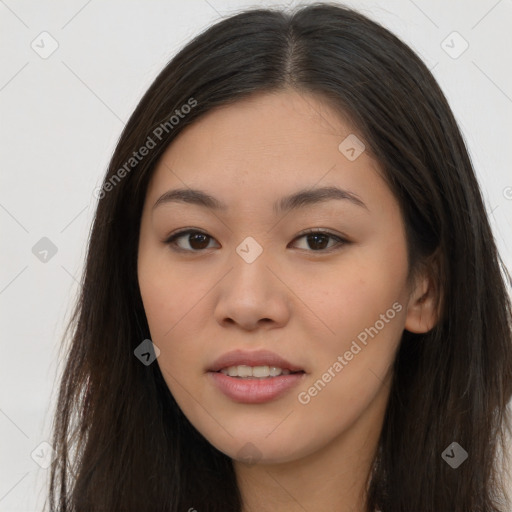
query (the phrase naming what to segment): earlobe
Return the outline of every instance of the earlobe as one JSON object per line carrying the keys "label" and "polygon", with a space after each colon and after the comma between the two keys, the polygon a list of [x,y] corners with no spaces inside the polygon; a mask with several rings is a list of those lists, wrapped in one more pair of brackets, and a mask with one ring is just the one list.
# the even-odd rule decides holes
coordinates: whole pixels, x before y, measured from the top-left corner
{"label": "earlobe", "polygon": [[414,333],[424,333],[430,331],[436,324],[438,320],[438,314],[436,306],[436,291],[431,279],[427,277],[422,277],[409,299],[407,310],[406,320],[404,328],[408,331]]}

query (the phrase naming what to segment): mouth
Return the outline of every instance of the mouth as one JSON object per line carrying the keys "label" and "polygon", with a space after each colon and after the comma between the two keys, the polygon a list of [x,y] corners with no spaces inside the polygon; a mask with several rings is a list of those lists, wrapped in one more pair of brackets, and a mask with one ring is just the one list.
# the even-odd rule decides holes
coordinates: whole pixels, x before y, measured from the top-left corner
{"label": "mouth", "polygon": [[242,350],[235,350],[224,354],[212,363],[206,371],[209,378],[214,387],[232,401],[247,404],[259,404],[272,401],[283,397],[306,378],[307,373],[306,369],[289,361],[275,353],[267,350],[250,351]]}
{"label": "mouth", "polygon": [[247,404],[260,404],[273,401],[285,396],[295,387],[299,385],[306,377],[307,373],[306,369],[289,361],[275,353],[267,350],[250,351],[240,350],[234,350],[223,355],[213,362],[206,371],[209,378],[214,387],[229,399],[235,402]]}
{"label": "mouth", "polygon": [[[252,367],[245,365],[225,368],[215,372],[211,371],[207,374],[215,388],[231,401],[243,404],[260,404],[271,402],[287,395],[290,391],[301,383],[306,376],[306,374],[303,370],[283,373],[286,369],[266,367]],[[254,371],[258,372],[260,368],[264,368],[263,372],[274,370],[278,375],[272,375],[257,377],[253,375],[246,375],[250,371]],[[234,375],[229,375],[230,370],[233,373],[241,371],[244,376]]]}
{"label": "mouth", "polygon": [[275,378],[277,377],[295,374],[305,374],[304,370],[297,370],[293,371],[288,368],[283,368],[275,366],[262,365],[258,366],[240,365],[232,365],[234,366],[224,367],[213,373],[221,373],[227,376],[238,379],[257,380]]}
{"label": "mouth", "polygon": [[252,377],[257,378],[265,378],[302,372],[306,374],[306,369],[296,364],[292,363],[275,353],[267,350],[250,351],[240,350],[234,350],[224,354],[214,361],[207,370],[209,372],[221,372],[228,376],[246,378]]}

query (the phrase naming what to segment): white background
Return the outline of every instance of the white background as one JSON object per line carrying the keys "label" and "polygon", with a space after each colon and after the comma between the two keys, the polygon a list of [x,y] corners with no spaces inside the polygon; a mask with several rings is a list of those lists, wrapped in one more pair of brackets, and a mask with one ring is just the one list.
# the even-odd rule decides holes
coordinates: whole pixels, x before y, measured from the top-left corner
{"label": "white background", "polygon": [[[30,453],[48,437],[60,365],[59,350],[63,330],[77,291],[96,200],[92,191],[99,186],[121,129],[142,95],[169,59],[192,37],[218,19],[250,6],[287,5],[283,3],[212,0],[166,1],[76,0],[65,2],[0,0],[0,110],[1,183],[0,190],[0,218],[2,238],[0,266],[1,357],[0,362],[0,511],[33,511],[42,509],[46,471],[35,463]],[[512,77],[509,53],[512,46],[512,0],[478,0],[468,1],[384,0],[344,2],[390,29],[418,52],[434,74],[448,98],[469,147],[501,254],[508,268],[512,268],[512,155]],[[456,30],[470,46],[455,60],[441,47],[444,40]],[[44,264],[32,252],[32,248],[42,237],[50,238],[58,252]],[[59,46],[49,58],[42,58],[30,44],[51,48],[51,38],[39,35],[46,30]],[[460,51],[462,41],[452,37],[445,43]]]}

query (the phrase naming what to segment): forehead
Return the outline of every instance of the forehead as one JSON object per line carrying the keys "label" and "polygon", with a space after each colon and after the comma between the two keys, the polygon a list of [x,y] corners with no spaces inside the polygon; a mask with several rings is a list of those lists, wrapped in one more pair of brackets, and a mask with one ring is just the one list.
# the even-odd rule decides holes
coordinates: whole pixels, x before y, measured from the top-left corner
{"label": "forehead", "polygon": [[258,95],[212,110],[182,131],[163,154],[154,172],[147,195],[154,202],[160,194],[171,188],[182,187],[202,188],[227,203],[267,200],[273,204],[277,198],[297,190],[329,185],[335,185],[359,195],[390,193],[379,174],[377,162],[364,151],[355,159],[349,159],[340,149],[340,144],[357,136],[355,128],[317,96],[288,90]]}

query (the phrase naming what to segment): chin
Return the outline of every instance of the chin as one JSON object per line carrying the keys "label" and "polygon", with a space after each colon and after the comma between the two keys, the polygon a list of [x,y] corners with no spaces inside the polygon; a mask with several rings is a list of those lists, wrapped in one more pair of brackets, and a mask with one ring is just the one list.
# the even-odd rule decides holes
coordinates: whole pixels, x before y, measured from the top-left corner
{"label": "chin", "polygon": [[[299,435],[293,435],[284,431],[278,434],[277,432],[269,434],[268,429],[264,432],[255,433],[251,436],[245,431],[242,435],[238,436],[232,431],[228,429],[233,434],[233,438],[228,434],[221,436],[216,435],[212,436],[203,436],[217,449],[235,461],[249,465],[256,464],[275,464],[286,463],[295,461],[312,453],[318,448],[311,443],[306,445],[302,444],[305,440],[300,438]],[[297,445],[297,441],[301,442],[301,445]]]}

